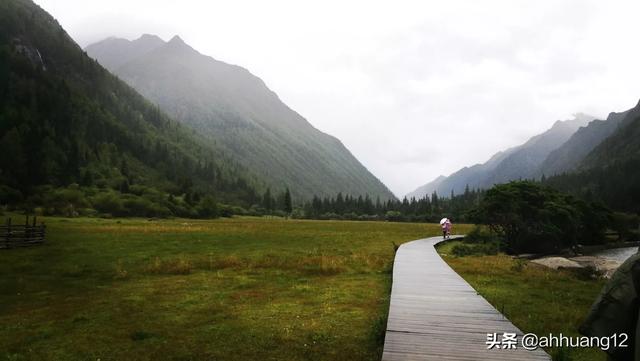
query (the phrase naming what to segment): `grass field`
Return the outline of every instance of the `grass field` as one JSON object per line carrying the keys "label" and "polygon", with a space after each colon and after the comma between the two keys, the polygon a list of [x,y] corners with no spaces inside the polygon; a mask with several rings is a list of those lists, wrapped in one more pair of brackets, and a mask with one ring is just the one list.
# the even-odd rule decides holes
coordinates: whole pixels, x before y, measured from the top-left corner
{"label": "grass field", "polygon": [[[578,335],[577,328],[584,319],[596,297],[606,281],[590,279],[583,274],[573,272],[551,270],[535,264],[513,259],[507,255],[457,257],[447,256],[458,241],[450,241],[437,248],[445,261],[495,307],[502,312],[518,327],[525,332],[533,332],[540,336],[552,333],[557,336],[561,333],[565,335]],[[597,349],[578,349],[549,350],[556,360],[595,361],[606,360],[605,353]],[[496,330],[499,334],[502,330]]]}
{"label": "grass field", "polygon": [[[309,221],[251,218],[224,219],[209,221],[179,220],[150,221],[138,219],[113,220],[80,218],[72,219],[48,218],[48,243],[38,247],[0,251],[0,360],[374,360],[380,358],[390,286],[393,245],[439,233],[439,225],[376,222]],[[456,231],[463,232],[469,228],[458,225]]]}

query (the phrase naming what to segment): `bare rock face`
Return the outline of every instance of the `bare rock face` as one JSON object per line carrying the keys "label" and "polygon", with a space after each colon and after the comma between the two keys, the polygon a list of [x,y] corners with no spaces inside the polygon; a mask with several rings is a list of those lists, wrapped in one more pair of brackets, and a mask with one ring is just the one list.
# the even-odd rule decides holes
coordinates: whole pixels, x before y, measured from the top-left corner
{"label": "bare rock face", "polygon": [[12,44],[15,52],[24,56],[34,67],[39,68],[46,71],[46,68],[43,60],[41,54],[38,49],[19,38],[12,38]]}

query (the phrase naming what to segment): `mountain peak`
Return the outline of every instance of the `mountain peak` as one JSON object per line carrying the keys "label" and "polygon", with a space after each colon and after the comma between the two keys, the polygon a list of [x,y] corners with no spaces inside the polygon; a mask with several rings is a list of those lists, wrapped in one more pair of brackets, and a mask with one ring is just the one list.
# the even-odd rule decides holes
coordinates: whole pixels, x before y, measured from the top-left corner
{"label": "mountain peak", "polygon": [[[202,54],[182,40],[179,36],[175,36],[164,45],[150,52],[135,52],[131,48],[126,54],[131,60],[114,70],[117,75],[187,126],[202,135],[206,141],[234,151],[228,156],[242,166],[255,172],[257,182],[275,188],[287,183],[294,195],[302,200],[309,200],[314,194],[323,197],[341,194],[378,196],[383,200],[395,199],[394,195],[354,157],[340,141],[316,129],[305,119],[286,105],[261,80],[242,67],[225,63]],[[101,56],[110,55],[122,59],[122,51],[106,47],[94,53]]]}
{"label": "mountain peak", "polygon": [[182,44],[186,45],[186,44],[179,35],[176,35],[167,43],[172,44]]}
{"label": "mountain peak", "polygon": [[558,120],[553,124],[552,128],[563,127],[574,128],[576,129],[585,126],[592,121],[597,118],[588,114],[580,113],[573,114],[573,119],[563,120]]}
{"label": "mountain peak", "polygon": [[157,41],[164,43],[164,39],[163,41],[159,36],[152,34],[143,34],[135,41],[150,41],[159,42]]}

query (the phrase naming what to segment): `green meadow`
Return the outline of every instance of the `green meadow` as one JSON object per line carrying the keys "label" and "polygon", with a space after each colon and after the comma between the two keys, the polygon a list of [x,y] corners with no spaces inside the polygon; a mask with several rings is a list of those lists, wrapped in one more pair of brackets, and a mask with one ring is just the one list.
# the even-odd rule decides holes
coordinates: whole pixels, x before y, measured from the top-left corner
{"label": "green meadow", "polygon": [[[240,218],[209,220],[150,220],[143,219],[45,218],[48,236],[45,245],[22,249],[0,250],[0,360],[343,360],[378,360],[381,356],[390,289],[394,246],[411,240],[440,234],[439,225],[411,223],[286,220],[278,218]],[[455,257],[449,255],[457,240],[438,247],[446,261],[482,295],[522,330],[542,335],[550,332],[576,335],[578,326],[604,283],[576,273],[550,270],[503,255]],[[551,350],[558,360],[604,360],[604,354],[597,350]],[[456,233],[467,233],[472,226],[456,225]]]}
{"label": "green meadow", "polygon": [[[241,218],[210,220],[167,220],[149,221],[145,219],[46,218],[48,239],[44,245],[25,249],[0,250],[0,360],[320,360],[372,360],[380,358],[389,299],[394,245],[439,233],[439,225],[383,222],[308,221],[259,218]],[[456,231],[465,232],[470,227],[458,225]]]}
{"label": "green meadow", "polygon": [[[603,279],[593,279],[588,273],[563,270],[552,270],[536,264],[513,258],[504,254],[492,255],[457,257],[451,256],[454,245],[464,243],[460,241],[452,241],[438,245],[438,250],[448,264],[497,309],[501,311],[510,321],[524,332],[531,332],[541,336],[551,333],[557,336],[561,333],[568,336],[579,336],[577,329],[588,313],[594,301],[605,283]],[[605,353],[597,349],[574,348],[576,349],[557,349],[547,350],[555,360],[564,361],[568,360],[583,361],[606,361]],[[496,330],[499,334],[502,330]]]}

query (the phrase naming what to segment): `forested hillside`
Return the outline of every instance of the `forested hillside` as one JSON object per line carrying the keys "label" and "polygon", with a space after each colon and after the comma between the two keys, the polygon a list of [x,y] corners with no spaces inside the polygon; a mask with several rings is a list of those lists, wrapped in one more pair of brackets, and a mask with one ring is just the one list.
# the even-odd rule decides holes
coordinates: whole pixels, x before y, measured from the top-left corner
{"label": "forested hillside", "polygon": [[257,182],[247,170],[234,164],[224,153],[172,120],[160,110],[85,54],[50,15],[29,0],[12,0],[0,2],[0,204],[22,203],[33,206],[60,207],[71,213],[87,208],[115,214],[160,215],[176,214],[191,215],[207,205],[200,202],[206,197],[210,206],[214,197],[218,201],[249,206],[259,199],[253,187]]}
{"label": "forested hillside", "polygon": [[549,178],[545,181],[554,187],[574,193],[586,198],[598,200],[617,210],[640,213],[640,103],[636,107],[625,113],[625,117],[620,122],[620,126],[585,157],[575,171]]}
{"label": "forested hillside", "polygon": [[593,120],[588,125],[577,130],[562,146],[551,152],[545,161],[541,164],[537,173],[538,177],[543,175],[550,176],[575,170],[579,167],[583,159],[596,147],[605,139],[618,129],[627,112],[620,113],[611,113],[606,120]]}
{"label": "forested hillside", "polygon": [[314,194],[322,196],[334,196],[338,193],[377,197],[383,200],[395,198],[391,192],[357,160],[339,140],[314,128],[309,122],[282,102],[276,94],[268,88],[262,80],[241,67],[225,63],[199,53],[177,36],[165,43],[152,36],[148,35],[130,42],[122,39],[110,38],[87,47],[87,52],[177,120],[198,131],[212,143],[227,150],[228,154],[239,163],[250,169],[274,189],[289,187],[294,198],[310,200]]}
{"label": "forested hillside", "polygon": [[538,169],[552,151],[564,144],[579,128],[585,126],[596,118],[583,114],[576,114],[573,119],[562,121],[558,121],[548,130],[543,133],[533,137],[514,151],[507,157],[492,171],[490,176],[486,181],[484,187],[489,188],[495,184],[499,184],[506,183],[513,180],[536,178]]}

